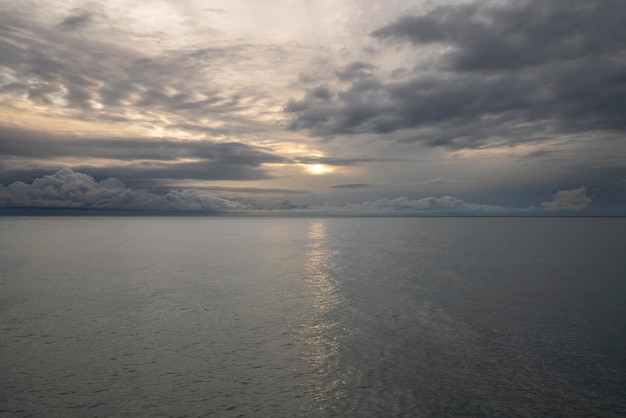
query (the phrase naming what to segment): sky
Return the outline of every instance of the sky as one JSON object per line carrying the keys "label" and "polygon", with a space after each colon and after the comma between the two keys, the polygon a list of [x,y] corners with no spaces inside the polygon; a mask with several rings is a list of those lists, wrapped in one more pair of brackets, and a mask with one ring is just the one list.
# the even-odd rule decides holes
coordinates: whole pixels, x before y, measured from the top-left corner
{"label": "sky", "polygon": [[622,0],[387,0],[159,0],[150,1],[0,0],[0,213],[27,213],[34,210],[152,213],[361,214],[410,215],[626,215],[626,3]]}

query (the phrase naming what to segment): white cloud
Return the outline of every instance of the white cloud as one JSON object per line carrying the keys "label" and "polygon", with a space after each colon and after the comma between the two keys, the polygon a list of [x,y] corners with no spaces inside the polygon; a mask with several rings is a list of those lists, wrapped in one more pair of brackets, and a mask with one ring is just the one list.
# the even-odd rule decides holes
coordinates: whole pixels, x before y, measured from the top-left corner
{"label": "white cloud", "polygon": [[587,190],[584,186],[577,189],[569,190],[565,190],[557,192],[552,201],[544,202],[541,203],[541,208],[552,211],[569,210],[581,210],[587,208],[592,201],[590,197],[586,195]]}
{"label": "white cloud", "polygon": [[196,190],[190,189],[179,191],[170,191],[165,194],[158,194],[147,191],[128,188],[119,179],[110,178],[97,182],[91,176],[64,168],[53,174],[36,179],[30,184],[18,181],[4,187],[0,187],[0,207],[59,208],[87,209],[127,210],[168,211],[187,211],[219,212],[242,208],[242,204],[216,197],[203,195]]}

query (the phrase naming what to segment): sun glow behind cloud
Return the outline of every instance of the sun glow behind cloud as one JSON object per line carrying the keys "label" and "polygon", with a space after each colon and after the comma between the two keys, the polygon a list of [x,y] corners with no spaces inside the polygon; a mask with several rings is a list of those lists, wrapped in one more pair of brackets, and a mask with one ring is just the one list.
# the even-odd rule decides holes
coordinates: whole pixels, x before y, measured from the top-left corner
{"label": "sun glow behind cloud", "polygon": [[309,164],[305,166],[305,168],[309,174],[318,175],[328,174],[334,171],[332,168],[326,165],[322,164]]}

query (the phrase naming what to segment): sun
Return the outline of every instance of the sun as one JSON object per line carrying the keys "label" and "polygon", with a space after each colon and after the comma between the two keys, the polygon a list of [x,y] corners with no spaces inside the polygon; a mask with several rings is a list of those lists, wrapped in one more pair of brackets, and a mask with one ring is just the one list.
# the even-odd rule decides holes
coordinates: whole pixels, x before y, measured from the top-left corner
{"label": "sun", "polygon": [[319,175],[326,174],[332,172],[333,170],[329,167],[325,165],[321,164],[313,164],[311,165],[306,165],[306,169],[310,174]]}

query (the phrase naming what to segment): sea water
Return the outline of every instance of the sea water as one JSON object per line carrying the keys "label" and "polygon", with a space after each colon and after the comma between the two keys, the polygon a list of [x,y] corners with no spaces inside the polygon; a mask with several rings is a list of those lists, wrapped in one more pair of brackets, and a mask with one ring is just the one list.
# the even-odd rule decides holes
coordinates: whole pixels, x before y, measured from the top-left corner
{"label": "sea water", "polygon": [[7,218],[0,219],[0,416],[128,416],[310,417],[575,416],[626,416],[626,218],[256,218],[202,217],[178,218],[107,217]]}

